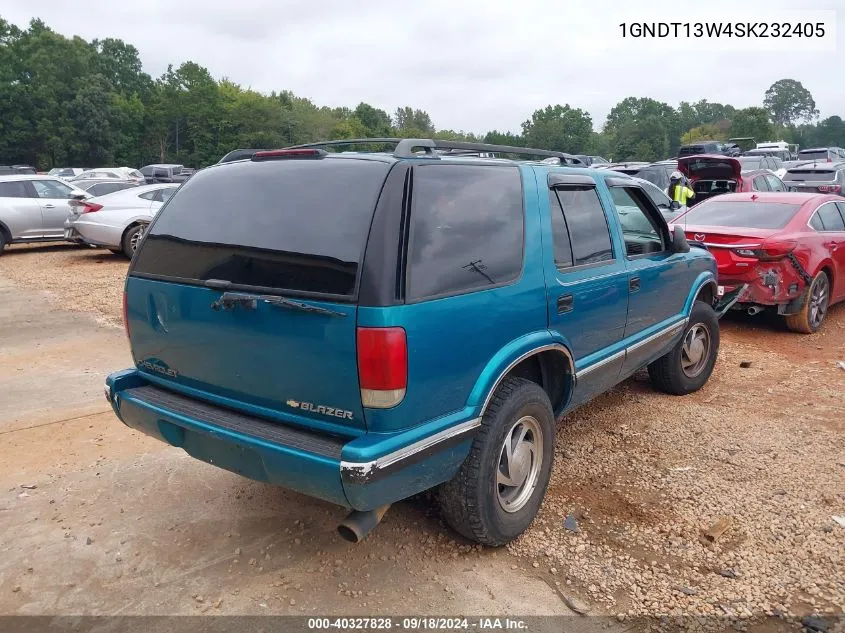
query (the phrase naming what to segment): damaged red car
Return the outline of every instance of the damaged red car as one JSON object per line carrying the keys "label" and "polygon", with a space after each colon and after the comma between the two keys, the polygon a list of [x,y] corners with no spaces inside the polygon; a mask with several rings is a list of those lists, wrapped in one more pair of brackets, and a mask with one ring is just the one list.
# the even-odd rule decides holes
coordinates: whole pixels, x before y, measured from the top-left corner
{"label": "damaged red car", "polygon": [[721,310],[740,309],[753,314],[769,309],[783,315],[789,328],[795,332],[812,333],[821,327],[830,305],[845,299],[845,202],[840,196],[819,194],[758,192],[726,194],[702,202],[674,220],[673,227],[684,231],[688,239],[702,243],[713,253],[717,261]]}

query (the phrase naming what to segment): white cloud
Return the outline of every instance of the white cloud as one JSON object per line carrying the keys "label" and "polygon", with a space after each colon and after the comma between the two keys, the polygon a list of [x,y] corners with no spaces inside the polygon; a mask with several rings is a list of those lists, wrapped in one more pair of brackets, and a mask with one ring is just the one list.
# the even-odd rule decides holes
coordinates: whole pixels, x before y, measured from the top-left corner
{"label": "white cloud", "polygon": [[[141,3],[101,3],[42,0],[29,6],[19,3],[1,9],[0,15],[22,27],[35,16],[62,34],[93,38],[118,37],[138,48],[146,71],[156,77],[170,64],[191,60],[208,68],[212,74],[263,91],[289,89],[322,105],[353,106],[362,100],[392,112],[398,106],[411,105],[428,111],[437,127],[482,132],[490,129],[515,130],[535,109],[559,102],[588,110],[599,127],[613,105],[627,96],[648,96],[671,103],[706,99],[740,106],[759,105],[768,86],[786,76],[800,81],[813,93],[822,116],[845,115],[845,97],[837,77],[845,54],[810,52],[741,52],[725,50],[721,39],[696,51],[667,50],[664,42],[625,42],[615,35],[621,18],[630,19],[632,10],[641,11],[642,19],[678,21],[689,15],[689,9],[675,2],[640,0],[631,6],[605,0],[530,0],[526,1],[430,0],[423,2],[313,0],[309,2],[261,0],[147,0]],[[776,9],[797,9],[795,0],[744,0],[743,12],[757,12],[762,22]],[[736,3],[714,0],[698,12],[709,20],[728,21],[736,11]],[[806,9],[836,9],[840,0],[819,0]],[[845,11],[838,12],[840,31]]]}

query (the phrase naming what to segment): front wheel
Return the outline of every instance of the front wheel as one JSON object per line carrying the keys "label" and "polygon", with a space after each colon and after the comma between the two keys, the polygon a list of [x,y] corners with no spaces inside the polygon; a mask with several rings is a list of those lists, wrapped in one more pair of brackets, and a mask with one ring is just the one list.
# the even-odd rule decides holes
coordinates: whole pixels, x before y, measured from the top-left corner
{"label": "front wheel", "polygon": [[683,395],[699,390],[707,381],[712,373],[717,357],[720,339],[720,333],[717,315],[711,306],[703,302],[696,301],[691,311],[683,336],[670,352],[648,365],[649,376],[653,386],[660,391],[675,395]]}
{"label": "front wheel", "polygon": [[812,281],[803,306],[797,314],[786,316],[785,321],[788,328],[794,332],[805,333],[814,333],[821,327],[829,307],[830,287],[828,276],[824,271],[819,271]]}
{"label": "front wheel", "polygon": [[485,413],[467,459],[453,479],[441,486],[438,499],[442,514],[450,526],[465,537],[486,545],[500,546],[514,539],[527,529],[539,510],[551,474],[555,428],[553,411],[548,396],[540,386],[526,379],[509,377],[499,385]]}
{"label": "front wheel", "polygon": [[2,255],[5,249],[7,242],[6,236],[3,230],[1,228],[0,230],[0,255]]}

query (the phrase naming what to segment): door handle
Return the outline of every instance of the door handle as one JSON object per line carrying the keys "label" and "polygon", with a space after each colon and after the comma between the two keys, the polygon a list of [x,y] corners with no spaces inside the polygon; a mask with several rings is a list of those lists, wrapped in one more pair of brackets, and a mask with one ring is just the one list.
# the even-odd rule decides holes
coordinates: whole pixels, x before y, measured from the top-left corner
{"label": "door handle", "polygon": [[572,311],[574,306],[573,303],[573,294],[568,294],[557,297],[557,313],[560,314],[566,313]]}
{"label": "door handle", "polygon": [[629,278],[629,292],[636,292],[640,290],[640,278],[637,276]]}
{"label": "door handle", "polygon": [[47,203],[43,206],[46,208],[55,208],[55,205],[51,203]]}

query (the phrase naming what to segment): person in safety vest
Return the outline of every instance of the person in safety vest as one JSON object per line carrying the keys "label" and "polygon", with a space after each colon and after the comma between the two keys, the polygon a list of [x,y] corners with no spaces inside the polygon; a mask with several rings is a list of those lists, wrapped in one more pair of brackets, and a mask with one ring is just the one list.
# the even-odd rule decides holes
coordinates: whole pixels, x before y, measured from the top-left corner
{"label": "person in safety vest", "polygon": [[678,171],[674,171],[670,176],[670,183],[667,194],[672,201],[672,208],[678,208],[687,206],[687,201],[695,196],[695,191],[686,186],[684,176]]}

